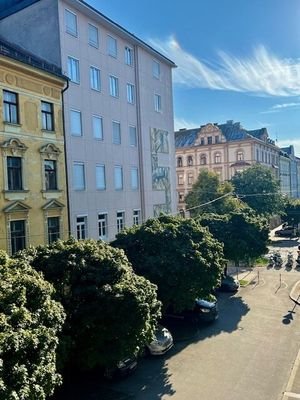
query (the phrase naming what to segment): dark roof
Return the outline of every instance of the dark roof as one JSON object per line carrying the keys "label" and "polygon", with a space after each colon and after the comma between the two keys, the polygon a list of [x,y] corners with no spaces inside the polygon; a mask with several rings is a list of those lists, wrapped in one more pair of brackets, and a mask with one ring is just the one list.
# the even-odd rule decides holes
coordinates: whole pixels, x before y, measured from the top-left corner
{"label": "dark roof", "polygon": [[[241,126],[241,124],[237,122],[235,123],[231,121],[224,124],[213,124],[218,128],[219,128],[226,139],[226,141],[234,141],[254,138],[262,140],[265,135],[268,135],[266,128],[256,129],[258,130],[247,130]],[[197,137],[199,132],[205,125],[201,126],[201,127],[193,129],[183,129],[175,132],[175,144],[176,148],[183,147],[188,147],[193,146]],[[269,144],[274,144],[273,140],[268,139]]]}
{"label": "dark roof", "polygon": [[38,57],[18,46],[10,43],[5,40],[0,36],[0,55],[8,57],[26,64],[38,69],[42,70],[57,76],[61,78],[68,79],[62,72],[61,68],[57,67],[57,66],[46,61]]}
{"label": "dark roof", "polygon": [[2,0],[0,4],[0,19],[2,19],[19,11],[33,4],[40,0]]}

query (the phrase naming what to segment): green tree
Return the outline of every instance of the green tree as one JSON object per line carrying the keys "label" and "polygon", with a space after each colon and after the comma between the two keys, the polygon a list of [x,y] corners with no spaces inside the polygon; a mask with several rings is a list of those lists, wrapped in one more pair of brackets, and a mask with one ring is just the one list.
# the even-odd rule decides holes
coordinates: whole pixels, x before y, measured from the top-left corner
{"label": "green tree", "polygon": [[270,168],[265,167],[259,164],[255,164],[242,172],[235,174],[231,181],[234,187],[236,195],[238,195],[241,199],[245,203],[259,214],[269,216],[282,213],[284,204],[282,195],[281,194],[279,181],[274,176]]}
{"label": "green tree", "polygon": [[27,263],[20,260],[11,260],[4,252],[0,250],[0,399],[11,400],[43,400],[53,393],[55,388],[61,381],[61,377],[56,371],[56,349],[58,342],[58,334],[63,324],[65,315],[62,306],[53,299],[54,290],[51,284],[45,281],[41,275],[30,267]]}
{"label": "green tree", "polygon": [[284,220],[289,223],[288,224],[293,226],[294,225],[300,224],[300,200],[298,199],[287,199],[285,200],[284,213]]}
{"label": "green tree", "polygon": [[226,259],[234,261],[237,266],[240,261],[249,261],[257,258],[267,252],[267,247],[269,230],[266,219],[258,216],[250,209],[244,209],[221,216],[214,214],[203,215],[199,220],[200,224],[208,228],[215,238],[224,244],[224,255]]}
{"label": "green tree", "polygon": [[46,247],[42,246],[24,251],[21,256],[29,261],[34,268],[43,272],[46,279],[52,283],[56,289],[56,297],[64,306],[67,316],[63,331],[59,355],[62,362],[67,366],[71,364],[86,370],[99,366],[111,365],[129,355],[133,354],[138,346],[142,346],[151,339],[156,326],[157,320],[160,316],[160,303],[157,299],[156,292],[156,287],[144,278],[135,274],[123,251],[114,248],[104,242],[91,240],[77,241],[71,239],[65,242],[58,241]]}
{"label": "green tree", "polygon": [[158,286],[158,297],[162,302],[165,311],[171,305],[178,311],[192,307],[197,297],[207,297],[219,281],[222,269],[223,259],[222,247],[207,230],[203,228],[192,219],[182,219],[178,217],[162,216],[156,219],[149,219],[142,225],[131,227],[121,232],[113,243],[114,246],[124,249],[136,273],[145,277]]}
{"label": "green tree", "polygon": [[211,171],[205,169],[200,171],[197,180],[188,194],[185,199],[187,209],[190,210],[190,215],[193,217],[206,213],[225,214],[240,207],[239,201],[231,195],[233,188],[229,182],[221,183],[217,174]]}

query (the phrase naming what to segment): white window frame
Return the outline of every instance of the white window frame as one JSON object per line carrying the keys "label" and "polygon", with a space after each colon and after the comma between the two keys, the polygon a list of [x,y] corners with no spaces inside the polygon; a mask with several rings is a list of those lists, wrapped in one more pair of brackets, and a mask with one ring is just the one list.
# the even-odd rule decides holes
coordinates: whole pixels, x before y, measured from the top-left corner
{"label": "white window frame", "polygon": [[[76,234],[77,240],[82,240],[87,239],[88,235],[88,230],[87,215],[77,215],[76,218]],[[83,220],[82,222],[78,222],[78,218],[83,218]],[[80,228],[80,233],[78,236],[78,228]],[[84,235],[81,234],[84,232]]]}
{"label": "white window frame", "polygon": [[[65,24],[66,32],[71,35],[75,37],[78,37],[78,31],[77,16],[74,12],[68,9],[65,9]],[[68,26],[67,22],[67,16],[68,14],[73,16],[75,21],[75,31],[72,27]]]}
{"label": "white window frame", "polygon": [[134,190],[138,190],[139,188],[139,172],[138,167],[134,166],[135,167],[131,167],[130,172],[131,189]]}
{"label": "white window frame", "polygon": [[160,63],[158,61],[154,60],[152,60],[152,74],[154,78],[159,79],[160,79],[161,72],[160,69]]}
{"label": "white window frame", "polygon": [[[72,169],[73,175],[73,181],[72,179],[73,189],[75,191],[84,191],[86,188],[85,170],[85,166],[83,162],[73,162],[73,171]],[[82,176],[80,176],[80,181],[82,178],[82,184],[78,183],[75,182],[76,176],[76,170],[75,172],[76,167],[81,167],[80,169],[82,172]]]}
{"label": "white window frame", "polygon": [[117,224],[117,233],[120,233],[125,227],[125,212],[124,210],[120,210],[118,211],[117,212],[116,218]]}
{"label": "white window frame", "polygon": [[139,209],[134,209],[133,212],[133,225],[139,225],[141,221],[140,220],[141,214],[141,210]]}
{"label": "white window frame", "polygon": [[114,168],[114,187],[116,191],[122,191],[124,186],[123,179],[123,167],[120,165],[115,165]]}
{"label": "white window frame", "polygon": [[[103,129],[103,117],[96,115],[92,115],[92,126],[93,136],[95,139],[103,141],[104,136]],[[96,121],[101,125],[97,126],[96,125]],[[100,130],[99,128],[100,126]]]}
{"label": "white window frame", "polygon": [[127,102],[131,104],[134,104],[135,102],[135,85],[131,84],[132,83],[127,83],[126,88],[127,98]]}
{"label": "white window frame", "polygon": [[[82,118],[81,111],[73,109],[70,109],[70,132],[72,136],[81,137],[83,136],[82,127]],[[80,130],[78,131],[74,129],[74,121],[72,124],[72,115],[76,115],[79,116],[79,120]]]}
{"label": "white window frame", "polygon": [[[99,48],[99,32],[98,28],[94,25],[90,23],[88,25],[88,42],[92,47]],[[96,32],[97,39],[95,42],[91,36],[91,32]]]}
{"label": "white window frame", "polygon": [[[137,147],[137,130],[136,126],[132,125],[129,125],[129,140],[130,146],[135,147]],[[134,133],[133,135],[133,131],[134,129]]]}
{"label": "white window frame", "polygon": [[[98,229],[99,239],[100,239],[104,240],[108,238],[108,216],[107,212],[101,212],[103,213],[98,213]],[[102,218],[103,217],[105,218]]]}
{"label": "white window frame", "polygon": [[125,60],[125,64],[129,66],[133,66],[133,62],[134,52],[133,48],[129,47],[130,46],[125,46],[124,53]]}
{"label": "white window frame", "polygon": [[[110,55],[112,57],[117,58],[118,50],[118,48],[117,39],[110,35],[107,35],[107,49],[108,55]],[[114,46],[113,44],[114,42]]]}
{"label": "white window frame", "polygon": [[79,59],[76,58],[72,56],[68,56],[67,59],[67,64],[68,76],[71,82],[78,84],[80,84],[80,66]]}
{"label": "white window frame", "polygon": [[100,93],[101,89],[101,74],[100,69],[94,66],[90,66],[90,86],[92,90],[99,91]]}
{"label": "white window frame", "polygon": [[162,110],[162,104],[161,95],[156,93],[154,95],[154,107],[155,111],[160,113]]}
{"label": "white window frame", "polygon": [[[121,145],[121,125],[119,121],[112,121],[112,143],[114,144]],[[116,131],[115,129],[118,125],[118,136],[116,135]]]}
{"label": "white window frame", "polygon": [[[103,164],[96,164],[96,189],[101,191],[106,190],[106,174],[105,165]],[[101,175],[100,173],[101,170]],[[97,179],[100,178],[102,179]]]}
{"label": "white window frame", "polygon": [[119,80],[116,76],[112,75],[110,75],[109,78],[109,92],[112,97],[118,98],[119,96]]}

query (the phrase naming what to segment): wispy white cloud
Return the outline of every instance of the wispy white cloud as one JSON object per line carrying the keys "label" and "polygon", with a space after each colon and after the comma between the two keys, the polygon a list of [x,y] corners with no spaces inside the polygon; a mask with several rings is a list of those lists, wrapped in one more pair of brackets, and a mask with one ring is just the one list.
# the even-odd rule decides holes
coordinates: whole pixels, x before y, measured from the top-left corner
{"label": "wispy white cloud", "polygon": [[298,108],[300,107],[300,102],[292,102],[288,103],[285,103],[273,105],[272,107],[265,111],[260,112],[263,114],[276,113]]}
{"label": "wispy white cloud", "polygon": [[174,82],[192,88],[205,88],[217,90],[224,90],[253,93],[262,96],[296,96],[300,95],[300,59],[282,59],[271,53],[263,46],[255,48],[251,57],[245,58],[241,58],[230,55],[223,51],[218,52],[218,61],[214,63],[209,63],[197,58],[193,55],[183,49],[174,37],[164,40],[150,39],[151,44],[157,49],[175,62],[178,67],[174,72]]}
{"label": "wispy white cloud", "polygon": [[189,129],[193,129],[199,127],[200,127],[199,121],[198,123],[196,123],[191,121],[185,120],[187,119],[179,118],[175,117],[174,122],[174,127],[175,131],[177,131],[183,128]]}

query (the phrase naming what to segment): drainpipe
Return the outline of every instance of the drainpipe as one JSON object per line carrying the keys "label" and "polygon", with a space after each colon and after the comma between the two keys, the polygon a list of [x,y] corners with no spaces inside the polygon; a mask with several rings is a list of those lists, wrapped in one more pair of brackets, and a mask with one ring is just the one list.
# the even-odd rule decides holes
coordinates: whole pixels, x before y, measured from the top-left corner
{"label": "drainpipe", "polygon": [[67,202],[68,218],[68,236],[69,238],[71,232],[70,219],[70,212],[69,191],[69,181],[68,176],[69,176],[68,172],[67,155],[66,147],[67,145],[66,137],[65,124],[65,111],[64,98],[64,94],[69,87],[69,78],[67,78],[67,84],[65,88],[61,90],[62,108],[62,126],[64,141],[64,149],[65,167],[65,171],[66,191]]}

